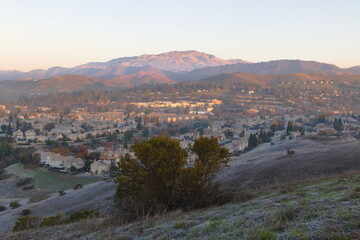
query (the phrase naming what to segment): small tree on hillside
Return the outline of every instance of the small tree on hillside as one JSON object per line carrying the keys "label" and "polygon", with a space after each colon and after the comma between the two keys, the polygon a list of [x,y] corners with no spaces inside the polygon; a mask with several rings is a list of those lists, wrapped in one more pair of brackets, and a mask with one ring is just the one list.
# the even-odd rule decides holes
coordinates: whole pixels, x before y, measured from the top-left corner
{"label": "small tree on hillside", "polygon": [[118,165],[118,169],[116,179],[118,185],[115,199],[120,211],[121,217],[127,220],[132,220],[145,215],[150,215],[170,210],[181,208],[189,209],[208,206],[208,205],[219,202],[219,198],[224,196],[216,184],[213,184],[213,180],[223,164],[226,164],[228,156],[228,150],[219,146],[216,138],[211,138],[201,137],[196,140],[192,149],[197,157],[193,166],[187,166],[186,155],[185,150],[180,147],[179,141],[170,138],[166,136],[159,136],[146,141],[133,144],[131,148],[135,155],[135,159],[128,156],[121,159]]}

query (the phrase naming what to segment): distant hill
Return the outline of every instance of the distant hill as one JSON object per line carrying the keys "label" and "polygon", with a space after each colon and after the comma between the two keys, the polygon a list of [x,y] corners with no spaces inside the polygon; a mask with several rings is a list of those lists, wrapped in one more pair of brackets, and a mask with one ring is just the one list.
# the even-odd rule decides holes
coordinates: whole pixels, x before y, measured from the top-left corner
{"label": "distant hill", "polygon": [[360,66],[355,66],[350,68],[344,69],[348,72],[350,72],[356,74],[360,74]]}
{"label": "distant hill", "polygon": [[250,63],[244,64],[244,63],[221,66],[213,67],[208,67],[194,70],[190,72],[179,77],[177,80],[181,81],[202,79],[203,78],[214,76],[225,73],[249,73],[261,75],[272,75],[287,74],[300,73],[323,72],[345,72],[344,70],[334,65],[330,64],[316,62],[312,61],[290,60],[278,60],[274,61],[255,63]]}
{"label": "distant hill", "polygon": [[65,75],[65,76],[46,78],[48,79],[25,81],[4,81],[0,82],[0,94],[9,98],[14,98],[25,95],[30,95],[47,94],[53,92],[69,92],[83,89],[88,90],[103,90],[107,88],[100,80],[91,78],[85,76],[77,75]]}
{"label": "distant hill", "polygon": [[243,84],[246,85],[254,85],[263,87],[272,85],[277,84],[286,83],[293,82],[291,83],[318,82],[333,82],[339,84],[343,84],[360,83],[360,75],[355,74],[343,73],[296,73],[292,74],[272,75],[258,75],[247,73],[235,73],[231,74],[221,74],[214,76],[195,81],[188,81],[183,84],[214,84],[228,86]]}

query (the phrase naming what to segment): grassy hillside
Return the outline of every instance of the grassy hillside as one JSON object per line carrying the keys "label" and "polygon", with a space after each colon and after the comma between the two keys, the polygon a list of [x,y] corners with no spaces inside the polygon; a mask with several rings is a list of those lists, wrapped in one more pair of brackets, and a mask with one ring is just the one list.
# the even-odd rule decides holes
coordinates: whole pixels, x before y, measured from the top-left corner
{"label": "grassy hillside", "polygon": [[294,185],[260,193],[255,197],[247,201],[234,203],[223,206],[189,212],[175,212],[145,219],[134,223],[121,225],[108,218],[89,220],[74,224],[32,230],[4,235],[2,239],[255,239],[321,239],[360,239],[360,172],[352,172],[302,185]]}
{"label": "grassy hillside", "polygon": [[[249,189],[267,187],[269,184],[286,183],[324,175],[329,175],[343,172],[347,170],[360,169],[360,149],[358,140],[341,140],[322,138],[297,138],[292,140],[280,142],[274,145],[264,144],[247,153],[232,158],[229,164],[230,166],[226,168],[219,174],[218,179],[228,188],[235,191],[241,191],[245,189]],[[295,150],[294,154],[287,154],[288,149]]]}

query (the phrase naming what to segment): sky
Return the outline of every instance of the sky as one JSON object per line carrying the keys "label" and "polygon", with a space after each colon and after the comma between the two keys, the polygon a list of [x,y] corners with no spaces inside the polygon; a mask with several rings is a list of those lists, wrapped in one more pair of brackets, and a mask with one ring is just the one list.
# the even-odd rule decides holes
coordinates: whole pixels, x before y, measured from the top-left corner
{"label": "sky", "polygon": [[145,54],[157,54],[170,51],[193,50],[209,53],[224,59],[241,59],[252,62],[256,62],[283,59],[294,59],[311,60],[335,64],[341,67],[360,65],[360,1],[356,0],[246,0],[217,0],[184,0],[180,1],[166,0],[33,0],[0,0],[0,70],[16,70],[27,71],[40,68],[45,69],[55,66],[71,67],[89,62],[110,60],[115,58]]}

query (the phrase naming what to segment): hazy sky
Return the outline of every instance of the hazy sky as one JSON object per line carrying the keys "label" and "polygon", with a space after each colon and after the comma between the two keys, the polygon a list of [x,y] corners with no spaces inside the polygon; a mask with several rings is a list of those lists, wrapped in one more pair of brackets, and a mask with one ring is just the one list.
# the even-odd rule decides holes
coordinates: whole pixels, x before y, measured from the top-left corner
{"label": "hazy sky", "polygon": [[335,64],[341,67],[360,65],[360,0],[252,0],[242,1],[220,0],[216,1],[206,0],[162,0],[0,0],[0,70],[16,69],[26,70],[56,66],[70,67],[93,61],[107,61],[114,58],[144,54],[159,53],[176,50],[197,50],[212,54],[225,59],[238,58],[254,62],[281,59],[294,59],[313,60]]}

